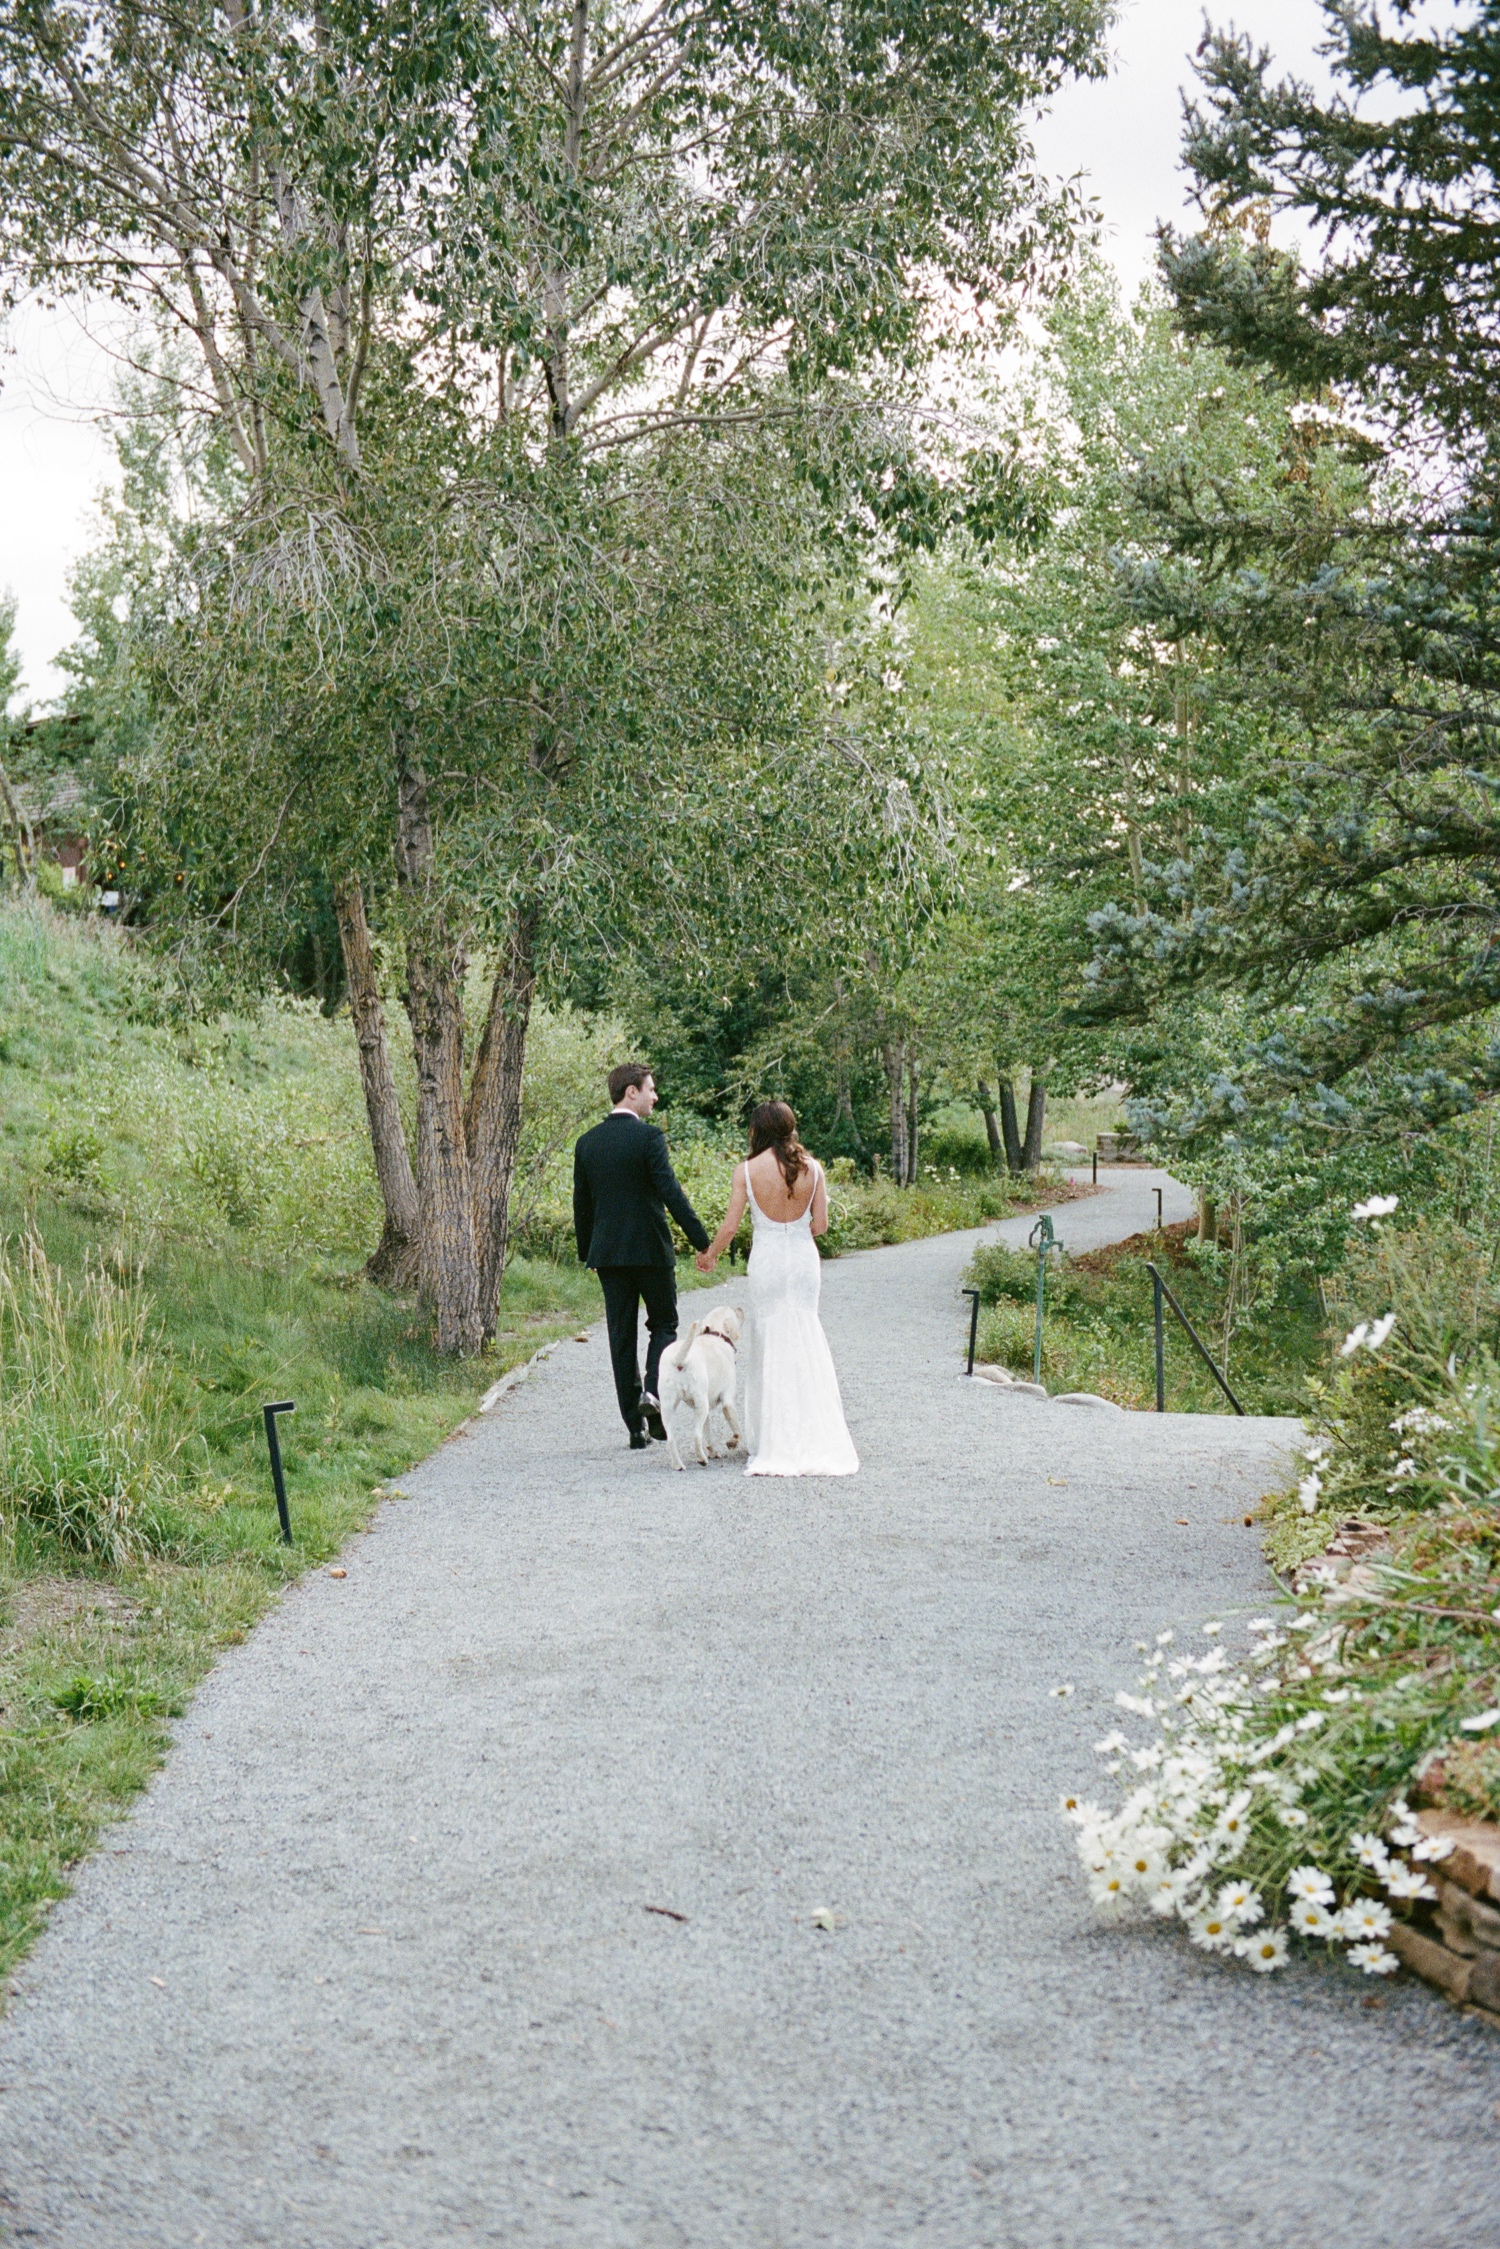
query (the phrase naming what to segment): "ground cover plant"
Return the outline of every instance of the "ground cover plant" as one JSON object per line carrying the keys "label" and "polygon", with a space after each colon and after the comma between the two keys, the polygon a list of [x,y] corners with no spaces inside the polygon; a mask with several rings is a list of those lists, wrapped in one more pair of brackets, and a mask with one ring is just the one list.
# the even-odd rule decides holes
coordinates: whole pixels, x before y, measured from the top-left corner
{"label": "ground cover plant", "polygon": [[[1048,1260],[1041,1377],[1051,1391],[1086,1390],[1131,1408],[1148,1409],[1155,1403],[1153,1291],[1147,1261],[1155,1261],[1221,1368],[1228,1361],[1231,1384],[1249,1413],[1299,1413],[1306,1380],[1326,1362],[1323,1306],[1312,1283],[1293,1278],[1242,1327],[1231,1323],[1227,1355],[1225,1323],[1233,1283],[1232,1252],[1196,1241],[1196,1225],[1190,1222],[1132,1237],[1106,1249]],[[976,1357],[1030,1378],[1034,1363],[1036,1260],[1034,1252],[987,1245],[976,1251],[969,1279],[980,1288],[982,1309]],[[1168,1311],[1166,1335],[1166,1404],[1169,1411],[1228,1412],[1232,1409]]]}
{"label": "ground cover plant", "polygon": [[1424,1803],[1500,1821],[1500,1364],[1496,1355],[1497,1300],[1490,1233],[1426,1221],[1402,1226],[1396,1196],[1374,1196],[1354,1209],[1360,1237],[1340,1276],[1334,1308],[1349,1324],[1332,1351],[1332,1367],[1308,1384],[1310,1435],[1299,1477],[1267,1503],[1270,1555],[1292,1574],[1278,1614],[1251,1621],[1249,1655],[1233,1665],[1213,1619],[1204,1654],[1177,1650],[1171,1630],[1159,1635],[1136,1692],[1116,1695],[1118,1706],[1150,1728],[1144,1741],[1114,1731],[1096,1746],[1110,1777],[1127,1776],[1127,1794],[1113,1809],[1068,1802],[1094,1900],[1110,1914],[1135,1906],[1184,1921],[1195,1944],[1269,1970],[1284,1963],[1291,1939],[1344,1947],[1366,1973],[1388,1974],[1398,1962],[1386,1943],[1396,1917],[1420,1917],[1437,1898],[1429,1872],[1446,1847],[1423,1832],[1411,1809]]}

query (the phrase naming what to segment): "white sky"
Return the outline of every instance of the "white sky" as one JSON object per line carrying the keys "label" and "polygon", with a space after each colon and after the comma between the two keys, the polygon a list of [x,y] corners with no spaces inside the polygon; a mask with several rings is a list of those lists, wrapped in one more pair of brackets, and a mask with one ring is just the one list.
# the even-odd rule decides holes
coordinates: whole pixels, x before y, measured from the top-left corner
{"label": "white sky", "polygon": [[[23,696],[45,703],[64,687],[52,660],[74,635],[66,601],[67,566],[92,543],[93,501],[111,476],[113,453],[98,418],[109,400],[113,366],[72,313],[27,306],[11,322],[0,369],[0,585],[18,596],[17,636],[24,662]],[[1156,221],[1181,219],[1187,209],[1179,167],[1180,87],[1191,78],[1189,59],[1203,32],[1203,0],[1124,0],[1113,44],[1117,66],[1107,82],[1068,89],[1036,132],[1039,154],[1050,172],[1087,172],[1106,219],[1109,249],[1129,293],[1149,269]],[[1271,49],[1281,67],[1320,77],[1314,57],[1324,18],[1315,0],[1214,0],[1208,12],[1217,24],[1231,19]]]}

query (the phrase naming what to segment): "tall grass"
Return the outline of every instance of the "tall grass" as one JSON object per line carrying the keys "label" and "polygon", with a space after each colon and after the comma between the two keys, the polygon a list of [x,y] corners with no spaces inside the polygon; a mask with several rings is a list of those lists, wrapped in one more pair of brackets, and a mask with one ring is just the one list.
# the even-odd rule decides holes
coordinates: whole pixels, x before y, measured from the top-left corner
{"label": "tall grass", "polygon": [[176,1459],[183,1438],[166,1424],[163,1389],[148,1337],[149,1303],[138,1284],[117,1283],[94,1261],[73,1284],[51,1263],[35,1233],[26,1233],[15,1251],[0,1245],[0,1517],[12,1532],[21,1521],[75,1553],[120,1567],[159,1544],[167,1505],[177,1490]]}

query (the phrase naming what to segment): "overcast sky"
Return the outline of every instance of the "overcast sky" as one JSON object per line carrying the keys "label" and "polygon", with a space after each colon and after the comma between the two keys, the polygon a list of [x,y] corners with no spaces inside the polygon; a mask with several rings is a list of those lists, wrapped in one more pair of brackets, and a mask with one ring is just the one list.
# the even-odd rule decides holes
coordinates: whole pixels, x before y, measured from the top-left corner
{"label": "overcast sky", "polygon": [[[18,636],[25,668],[23,692],[38,702],[56,696],[64,685],[51,660],[74,635],[64,587],[69,564],[91,541],[94,497],[110,476],[112,454],[95,418],[110,396],[111,364],[72,314],[27,307],[13,320],[0,370],[0,584],[18,595]],[[1037,129],[1037,145],[1049,171],[1087,173],[1105,216],[1109,251],[1130,291],[1150,264],[1152,231],[1159,219],[1181,219],[1187,206],[1179,167],[1180,89],[1190,78],[1190,57],[1203,32],[1202,0],[1125,0],[1114,39],[1115,69],[1107,82],[1069,88]],[[1234,20],[1301,74],[1320,76],[1314,56],[1323,18],[1315,0],[1240,0],[1232,7],[1215,3],[1208,10],[1214,21]]]}

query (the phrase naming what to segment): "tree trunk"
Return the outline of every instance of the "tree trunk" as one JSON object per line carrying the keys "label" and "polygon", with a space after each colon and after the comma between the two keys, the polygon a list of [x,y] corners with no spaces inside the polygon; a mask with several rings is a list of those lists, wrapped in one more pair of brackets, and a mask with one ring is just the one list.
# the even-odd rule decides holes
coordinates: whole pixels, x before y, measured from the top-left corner
{"label": "tree trunk", "polygon": [[1012,1175],[1018,1174],[1024,1169],[1022,1144],[1018,1122],[1013,1078],[1003,1074],[998,1080],[1004,1150],[1007,1168]]}
{"label": "tree trunk", "polygon": [[512,1186],[522,1120],[522,1089],[526,1039],[535,986],[532,920],[524,912],[516,913],[492,989],[487,1017],[472,1075],[465,1119],[479,1269],[479,1318],[486,1342],[495,1332],[508,1245]]}
{"label": "tree trunk", "polygon": [[352,878],[335,885],[334,898],[374,1160],[384,1211],[382,1238],[366,1269],[369,1279],[398,1287],[414,1287],[417,1277],[418,1196],[405,1131],[395,1087],[361,884]]}
{"label": "tree trunk", "polygon": [[1028,1172],[1033,1171],[1040,1164],[1046,1108],[1046,1084],[1033,1075],[1029,1091],[1025,1137],[1022,1152],[1022,1169]]}
{"label": "tree trunk", "polygon": [[417,1086],[418,1273],[422,1299],[435,1315],[437,1351],[446,1355],[470,1355],[481,1347],[478,1260],[464,1114],[462,985],[468,959],[442,905],[431,897],[433,841],[425,775],[415,762],[404,758],[398,774],[397,874],[411,901],[405,1002],[412,1030]]}
{"label": "tree trunk", "polygon": [[888,1082],[892,1178],[898,1186],[905,1183],[907,1163],[907,1120],[904,1096],[905,1054],[904,1042],[888,1043],[882,1045],[882,1058]]}
{"label": "tree trunk", "polygon": [[985,1080],[981,1079],[977,1081],[977,1097],[983,1115],[992,1167],[998,1170],[1004,1158],[1004,1147],[995,1108],[995,1095]]}
{"label": "tree trunk", "polygon": [[908,1094],[906,1151],[907,1171],[906,1184],[915,1185],[918,1175],[919,1121],[919,1086],[916,1050],[914,1044],[908,1048]]}
{"label": "tree trunk", "polygon": [[1198,1222],[1196,1239],[1201,1245],[1217,1241],[1218,1229],[1216,1205],[1201,1188],[1199,1194]]}

